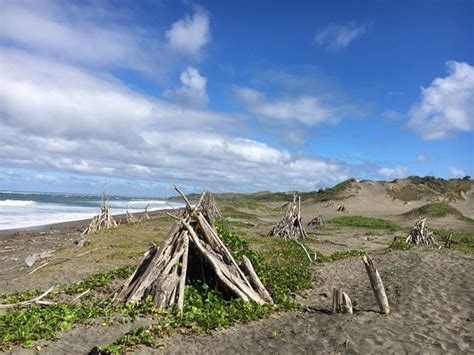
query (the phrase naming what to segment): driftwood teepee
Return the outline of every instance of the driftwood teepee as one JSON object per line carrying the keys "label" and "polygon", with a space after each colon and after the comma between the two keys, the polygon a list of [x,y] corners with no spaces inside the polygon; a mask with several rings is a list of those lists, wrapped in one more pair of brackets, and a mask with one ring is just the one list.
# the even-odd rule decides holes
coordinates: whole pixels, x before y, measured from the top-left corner
{"label": "driftwood teepee", "polygon": [[149,220],[150,218],[147,211],[150,205],[149,203],[145,208],[144,211],[138,217],[132,213],[128,206],[126,212],[125,216],[125,220],[127,224],[131,224],[142,221]]}
{"label": "driftwood teepee", "polygon": [[306,239],[306,233],[302,224],[301,219],[302,219],[301,214],[301,198],[294,193],[293,202],[288,203],[288,206],[285,214],[277,225],[272,228],[268,234],[268,236],[274,237],[278,237],[293,240]]}
{"label": "driftwood teepee", "polygon": [[104,190],[102,194],[100,213],[93,218],[90,223],[88,227],[82,232],[82,236],[104,229],[115,228],[117,224],[112,215],[108,207],[107,202],[107,198]]}
{"label": "driftwood teepee", "polygon": [[133,214],[129,208],[127,208],[125,216],[127,225],[128,224],[132,224],[137,222],[138,220]]}
{"label": "driftwood teepee", "polygon": [[341,206],[340,204],[336,210],[337,211],[339,212],[348,213],[348,209],[346,208],[344,203],[341,204]]}
{"label": "driftwood teepee", "polygon": [[433,232],[429,231],[425,224],[426,222],[426,218],[423,218],[416,222],[413,228],[408,235],[406,239],[406,243],[410,243],[418,245],[437,245],[436,241],[434,238]]}
{"label": "driftwood teepee", "polygon": [[186,203],[186,208],[182,217],[173,225],[166,238],[159,247],[155,246],[149,249],[140,265],[136,269],[134,273],[129,277],[115,296],[115,301],[121,301],[137,303],[150,294],[153,298],[155,305],[160,308],[166,307],[176,303],[179,309],[183,309],[184,297],[184,290],[187,280],[195,278],[204,279],[208,284],[218,286],[225,294],[240,298],[246,301],[254,301],[259,303],[272,302],[271,298],[255,272],[249,260],[244,257],[241,268],[236,262],[209,222],[202,213],[202,204],[206,191],[193,208],[184,194],[176,188]]}
{"label": "driftwood teepee", "polygon": [[324,222],[323,218],[321,214],[319,214],[319,215],[311,220],[307,225],[308,226],[324,226]]}

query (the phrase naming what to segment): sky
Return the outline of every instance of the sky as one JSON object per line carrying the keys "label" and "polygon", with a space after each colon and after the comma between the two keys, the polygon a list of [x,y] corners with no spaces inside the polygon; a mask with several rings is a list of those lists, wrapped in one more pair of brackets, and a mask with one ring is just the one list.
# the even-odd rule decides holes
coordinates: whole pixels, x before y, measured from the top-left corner
{"label": "sky", "polygon": [[106,178],[111,193],[126,195],[168,196],[174,183],[188,192],[200,192],[204,187],[214,191],[309,191],[332,186],[346,178],[388,180],[414,175],[433,175],[445,178],[457,178],[474,174],[474,1],[249,1],[122,1],[0,0],[0,190],[99,193]]}

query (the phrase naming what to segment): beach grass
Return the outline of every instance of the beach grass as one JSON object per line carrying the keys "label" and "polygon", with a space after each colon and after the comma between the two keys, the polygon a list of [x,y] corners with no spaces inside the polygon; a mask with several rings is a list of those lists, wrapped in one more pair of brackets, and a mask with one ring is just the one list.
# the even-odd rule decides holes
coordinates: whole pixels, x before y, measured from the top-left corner
{"label": "beach grass", "polygon": [[392,231],[396,231],[401,229],[401,227],[393,222],[384,219],[368,217],[358,216],[339,216],[330,220],[329,222],[335,224],[342,226],[357,227],[375,229],[386,229]]}

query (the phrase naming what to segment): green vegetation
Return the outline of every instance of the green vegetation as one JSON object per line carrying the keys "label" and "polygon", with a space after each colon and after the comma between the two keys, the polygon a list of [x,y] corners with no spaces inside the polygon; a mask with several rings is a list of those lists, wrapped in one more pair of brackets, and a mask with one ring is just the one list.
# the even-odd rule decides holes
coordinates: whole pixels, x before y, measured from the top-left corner
{"label": "green vegetation", "polygon": [[114,318],[114,316],[122,316],[123,320],[135,319],[139,315],[157,312],[153,304],[152,299],[148,299],[139,305],[135,306],[130,304],[113,306],[105,303],[101,298],[91,296],[84,299],[80,304],[58,303],[53,305],[45,306],[34,304],[27,308],[18,310],[16,309],[9,309],[0,314],[0,350],[7,346],[15,344],[19,344],[26,348],[33,346],[32,341],[40,339],[55,339],[58,332],[70,330],[73,325],[77,323],[89,323],[93,320],[101,317],[104,319],[103,326],[107,326]]}
{"label": "green vegetation", "polygon": [[[130,350],[139,345],[144,345],[148,346],[152,348],[159,348],[164,346],[164,344],[156,340],[157,337],[161,337],[164,335],[163,332],[162,327],[154,325],[147,328],[141,327],[133,329],[117,339],[111,344],[107,346],[101,346],[96,349],[102,354],[116,354],[125,353]],[[169,325],[168,328],[172,328]]]}
{"label": "green vegetation", "polygon": [[359,227],[370,228],[387,229],[391,231],[395,231],[400,229],[400,226],[390,221],[382,219],[369,217],[357,216],[341,216],[333,218],[333,219],[329,222],[343,226]]}
{"label": "green vegetation", "polygon": [[452,233],[451,244],[451,249],[461,251],[467,253],[474,254],[474,233],[472,232],[450,231],[442,229],[433,230],[436,239],[440,244],[445,242],[446,238]]}
{"label": "green vegetation", "polygon": [[[14,345],[33,346],[32,342],[41,339],[55,339],[59,331],[69,331],[75,324],[96,322],[100,317],[103,327],[115,321],[128,321],[145,314],[153,314],[157,322],[154,328],[133,330],[110,345],[103,348],[104,353],[115,353],[137,344],[156,346],[157,329],[187,328],[197,332],[206,332],[227,327],[236,322],[260,319],[272,311],[290,309],[297,307],[289,293],[309,287],[311,283],[311,265],[304,253],[295,243],[288,241],[277,241],[278,265],[266,260],[263,255],[250,249],[248,241],[239,238],[222,224],[216,229],[238,262],[244,254],[251,260],[257,273],[273,297],[275,304],[261,304],[234,299],[226,299],[219,291],[199,281],[194,281],[185,288],[185,304],[182,314],[175,309],[165,311],[155,309],[151,297],[136,306],[129,304],[110,305],[102,295],[110,292],[110,282],[115,279],[125,279],[135,268],[130,266],[94,275],[80,282],[64,287],[50,296],[57,304],[48,306],[36,305],[22,309],[9,309],[0,314],[0,349],[6,349]],[[6,303],[22,301],[38,295],[42,290],[34,290],[5,297],[1,302]],[[76,294],[90,288],[94,293],[83,298],[79,304],[66,303],[63,299],[69,295]]]}
{"label": "green vegetation", "polygon": [[353,179],[348,179],[338,184],[331,188],[321,189],[316,192],[302,193],[301,195],[303,199],[309,198],[313,198],[315,202],[321,202],[333,200],[340,200],[349,196],[343,196],[343,193],[347,191],[352,185],[357,180]]}
{"label": "green vegetation", "polygon": [[411,217],[415,218],[422,217],[443,217],[449,215],[455,216],[456,218],[464,220],[468,220],[468,218],[464,216],[461,212],[446,203],[442,202],[435,203],[430,203],[414,209],[402,215],[407,217]]}
{"label": "green vegetation", "polygon": [[412,201],[419,200],[423,197],[438,196],[443,196],[451,200],[458,200],[463,198],[462,194],[470,190],[474,183],[473,181],[467,178],[463,179],[453,179],[447,180],[430,176],[421,177],[415,176],[411,176],[407,178],[407,183],[400,187],[395,185],[390,185],[387,190],[392,197],[405,201]]}
{"label": "green vegetation", "polygon": [[413,245],[415,244],[408,243],[403,239],[396,239],[390,244],[389,248],[393,250],[408,250],[415,246]]}

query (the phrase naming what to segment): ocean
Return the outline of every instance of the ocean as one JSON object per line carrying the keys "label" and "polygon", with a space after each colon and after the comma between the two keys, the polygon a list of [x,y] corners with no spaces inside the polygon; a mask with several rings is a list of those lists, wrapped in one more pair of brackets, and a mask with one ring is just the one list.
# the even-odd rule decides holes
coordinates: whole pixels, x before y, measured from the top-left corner
{"label": "ocean", "polygon": [[[46,225],[50,224],[91,218],[99,212],[101,200],[101,196],[91,195],[29,192],[0,191],[0,230],[19,228],[25,228]],[[176,208],[183,207],[181,203],[166,201],[155,198],[137,198],[118,196],[108,196],[108,206],[113,214],[118,214],[125,213],[127,206],[133,212],[143,212],[145,207],[150,204],[148,211],[170,208],[170,205]]]}

